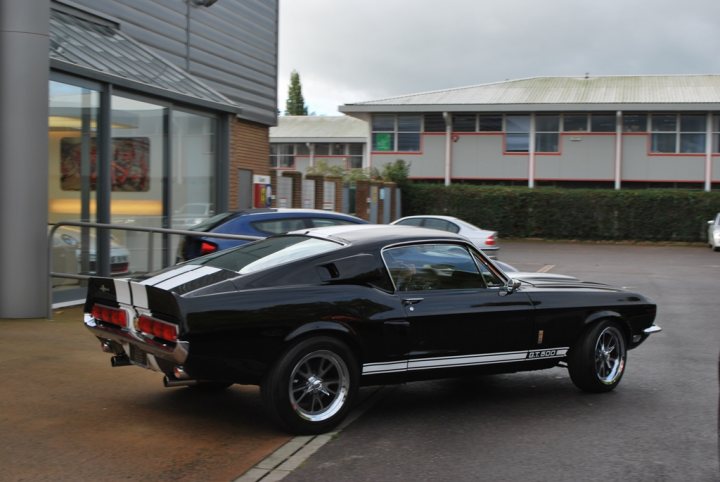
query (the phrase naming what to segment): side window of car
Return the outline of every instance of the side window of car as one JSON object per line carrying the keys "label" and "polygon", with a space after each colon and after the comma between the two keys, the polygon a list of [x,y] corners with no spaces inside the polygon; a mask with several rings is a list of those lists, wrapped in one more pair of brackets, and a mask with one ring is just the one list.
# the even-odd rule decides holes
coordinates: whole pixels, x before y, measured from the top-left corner
{"label": "side window of car", "polygon": [[383,251],[383,257],[397,291],[455,290],[460,289],[477,289],[486,287],[484,279],[468,250],[460,245],[446,244],[424,244],[390,248]]}
{"label": "side window of car", "polygon": [[401,221],[397,223],[398,225],[413,226],[421,226],[423,220],[420,218],[409,218],[411,219],[406,219]]}
{"label": "side window of car", "polygon": [[474,253],[473,256],[479,268],[484,281],[487,287],[491,288],[502,287],[504,284],[503,280],[485,263],[478,255]]}
{"label": "side window of car", "polygon": [[446,220],[442,219],[427,218],[425,220],[424,227],[455,233],[459,232],[459,227],[452,223]]}

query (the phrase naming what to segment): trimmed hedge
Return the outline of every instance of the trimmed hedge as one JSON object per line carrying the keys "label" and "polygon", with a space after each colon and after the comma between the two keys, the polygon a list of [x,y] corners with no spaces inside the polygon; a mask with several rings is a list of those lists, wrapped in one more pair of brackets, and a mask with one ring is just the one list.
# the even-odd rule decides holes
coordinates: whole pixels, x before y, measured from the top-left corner
{"label": "trimmed hedge", "polygon": [[660,189],[630,190],[576,189],[475,186],[458,184],[449,186],[413,183],[403,188],[403,215],[433,214],[454,216],[486,229],[498,231],[501,237],[598,240],[626,240],[651,241],[705,242],[707,238],[707,222],[720,212],[720,192]]}

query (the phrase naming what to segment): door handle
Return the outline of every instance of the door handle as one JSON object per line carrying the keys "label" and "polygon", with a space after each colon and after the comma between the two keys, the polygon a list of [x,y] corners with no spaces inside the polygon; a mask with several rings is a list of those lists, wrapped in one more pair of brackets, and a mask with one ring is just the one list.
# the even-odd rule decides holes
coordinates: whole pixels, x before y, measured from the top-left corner
{"label": "door handle", "polygon": [[408,306],[412,305],[417,304],[424,300],[424,298],[420,297],[416,297],[418,298],[406,298],[402,300],[403,305]]}

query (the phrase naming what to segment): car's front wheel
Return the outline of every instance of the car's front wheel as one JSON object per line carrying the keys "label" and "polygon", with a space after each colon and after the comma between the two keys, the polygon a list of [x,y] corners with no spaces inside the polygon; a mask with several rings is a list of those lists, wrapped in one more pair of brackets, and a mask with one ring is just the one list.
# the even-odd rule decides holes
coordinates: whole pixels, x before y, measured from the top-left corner
{"label": "car's front wheel", "polygon": [[624,373],[626,363],[627,351],[625,337],[618,324],[609,320],[604,320],[590,327],[571,349],[568,355],[568,367],[571,379],[576,386],[582,390],[590,392],[606,392],[615,388],[619,383]]}
{"label": "car's front wheel", "polygon": [[358,368],[353,353],[347,345],[339,340],[329,337],[317,337],[304,340],[291,347],[276,363],[267,375],[261,387],[264,404],[272,418],[284,428],[294,433],[309,434],[323,433],[333,428],[343,420],[350,408],[358,385]]}

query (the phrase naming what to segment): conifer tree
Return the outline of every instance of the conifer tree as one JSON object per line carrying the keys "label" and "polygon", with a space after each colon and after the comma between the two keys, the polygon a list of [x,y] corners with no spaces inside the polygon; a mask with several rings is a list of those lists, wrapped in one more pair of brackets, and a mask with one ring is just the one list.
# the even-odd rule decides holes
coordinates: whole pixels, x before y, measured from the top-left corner
{"label": "conifer tree", "polygon": [[297,71],[293,70],[290,77],[290,82],[286,104],[285,115],[301,115],[305,116],[308,115],[308,109],[305,103],[302,92],[302,88],[299,75]]}

